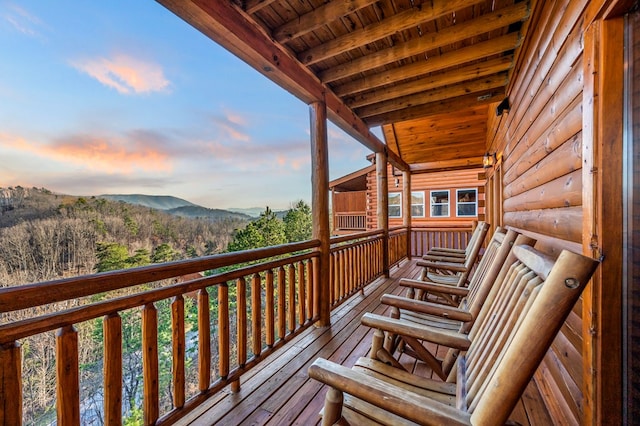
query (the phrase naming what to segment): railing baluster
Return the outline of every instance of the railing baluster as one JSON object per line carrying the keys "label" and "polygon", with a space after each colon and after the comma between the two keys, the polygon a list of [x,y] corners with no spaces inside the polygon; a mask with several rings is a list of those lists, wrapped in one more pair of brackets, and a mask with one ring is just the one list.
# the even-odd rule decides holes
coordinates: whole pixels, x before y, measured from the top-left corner
{"label": "railing baluster", "polygon": [[261,278],[259,274],[255,273],[252,278],[251,302],[252,326],[252,350],[254,357],[259,357],[262,350],[262,331],[261,316],[262,312],[261,305]]}
{"label": "railing baluster", "polygon": [[307,293],[306,300],[307,312],[306,319],[311,320],[314,315],[313,298],[314,294],[313,285],[313,274],[312,259],[308,259],[305,264],[307,280],[306,279]]}
{"label": "railing baluster", "polygon": [[293,265],[289,265],[288,268],[288,307],[288,320],[289,332],[292,333],[295,331],[296,326],[295,321],[296,308],[296,304],[295,297],[296,299],[295,276],[295,269]]}
{"label": "railing baluster", "polygon": [[338,287],[337,282],[338,272],[337,257],[337,253],[331,251],[330,258],[330,295],[331,305],[334,306],[337,301]]}
{"label": "railing baluster", "polygon": [[238,363],[241,368],[245,366],[247,358],[247,311],[246,288],[246,281],[243,276],[236,281],[237,288],[236,289],[237,299],[236,303],[237,307],[237,337],[238,359]]}
{"label": "railing baluster", "polygon": [[286,318],[285,314],[286,300],[286,288],[285,269],[281,266],[278,270],[278,331],[280,340],[284,340],[286,335]]}
{"label": "railing baluster", "polygon": [[206,289],[202,289],[198,291],[197,299],[198,307],[198,387],[200,392],[204,392],[209,388],[211,380],[211,335],[210,316],[209,295]]}
{"label": "railing baluster", "polygon": [[297,273],[298,277],[298,321],[300,325],[304,325],[306,318],[306,288],[305,271],[303,262],[297,262],[298,269]]}
{"label": "railing baluster", "polygon": [[119,313],[113,313],[104,317],[103,322],[104,348],[103,364],[104,382],[104,419],[106,425],[115,425],[117,426],[122,424],[122,321]]}
{"label": "railing baluster", "polygon": [[173,403],[176,408],[183,408],[185,401],[185,328],[184,299],[182,295],[176,296],[171,304],[172,324],[172,339],[173,353],[172,357],[173,375]]}
{"label": "railing baluster", "polygon": [[159,394],[158,371],[158,354],[157,339],[158,329],[157,330],[158,321],[157,310],[153,302],[145,305],[142,311],[142,334],[143,356],[143,372],[144,404],[143,408],[144,422],[147,425],[154,424],[157,420],[159,416]]}
{"label": "railing baluster", "polygon": [[319,277],[320,273],[320,267],[319,263],[318,258],[314,257],[311,260],[313,272],[313,282],[311,286],[313,290],[313,309],[312,318],[316,318],[319,314],[320,310],[320,295],[321,291],[319,287],[320,285],[320,281]]}
{"label": "railing baluster", "polygon": [[5,425],[15,425],[22,424],[22,387],[21,364],[21,348],[19,342],[13,342],[0,346],[0,394],[4,399],[3,408],[0,412],[0,424]]}
{"label": "railing baluster", "polygon": [[226,379],[229,373],[230,348],[229,309],[229,294],[228,285],[226,282],[219,285],[218,290],[218,326],[219,362],[219,373],[222,379]]}
{"label": "railing baluster", "polygon": [[345,296],[346,292],[345,277],[345,251],[340,249],[339,256],[339,300],[342,300]]}
{"label": "railing baluster", "polygon": [[76,329],[72,326],[67,326],[58,330],[56,334],[57,395],[57,423],[61,425],[80,425],[80,419],[79,374],[78,357],[78,338]]}
{"label": "railing baluster", "polygon": [[270,269],[266,271],[266,300],[265,304],[266,308],[265,316],[266,326],[266,334],[265,338],[267,346],[272,348],[275,340],[275,333],[274,310],[275,309],[274,302],[274,276],[273,271]]}

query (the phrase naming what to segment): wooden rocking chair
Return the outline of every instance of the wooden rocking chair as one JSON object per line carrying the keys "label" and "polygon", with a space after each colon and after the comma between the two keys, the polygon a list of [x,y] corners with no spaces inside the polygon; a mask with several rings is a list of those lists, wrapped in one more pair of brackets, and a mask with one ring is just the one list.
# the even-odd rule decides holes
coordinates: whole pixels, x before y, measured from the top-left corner
{"label": "wooden rocking chair", "polygon": [[[410,330],[433,327],[464,333],[468,333],[485,303],[492,303],[499,289],[494,283],[503,283],[510,266],[515,260],[515,255],[511,254],[514,245],[532,245],[536,241],[512,230],[504,234],[499,228],[493,236],[468,288],[461,288],[435,284],[414,280],[407,280],[404,284],[417,286],[424,291],[437,294],[445,301],[452,302],[455,297],[462,297],[457,307],[450,306],[393,295],[383,295],[381,302],[393,306],[391,316],[395,321],[381,315],[367,314],[362,319],[363,324],[383,330],[385,339],[382,348],[378,342],[374,342],[375,353],[373,357],[401,368],[400,364],[395,361],[393,355],[397,348],[401,347],[403,352],[428,364],[441,379],[446,380],[453,366],[459,350],[451,348],[443,359],[439,359],[416,338],[399,332],[407,325],[411,325]],[[376,333],[374,339],[380,339],[380,333]]]}
{"label": "wooden rocking chair", "polygon": [[441,256],[450,258],[450,260],[459,263],[463,263],[465,258],[469,255],[475,242],[480,236],[480,234],[484,228],[485,222],[483,221],[476,222],[470,239],[469,240],[465,249],[460,249],[436,246],[431,248],[423,258],[426,256]]}
{"label": "wooden rocking chair", "polygon": [[493,425],[505,423],[597,266],[598,262],[590,258],[564,250],[555,262],[528,246],[518,246],[512,249],[517,259],[510,267],[505,282],[493,304],[484,306],[469,335],[433,328],[423,334],[422,338],[463,351],[457,362],[457,384],[446,383],[419,377],[372,359],[361,358],[352,370],[323,359],[318,359],[309,367],[309,376],[331,386],[326,396],[322,425],[353,424]]}
{"label": "wooden rocking chair", "polygon": [[468,283],[469,277],[474,268],[490,225],[484,222],[480,222],[478,226],[478,230],[474,237],[468,246],[468,254],[463,258],[457,260],[447,256],[430,254],[423,256],[423,260],[418,261],[416,265],[424,267],[421,277],[422,281],[431,282],[461,287],[465,287]]}

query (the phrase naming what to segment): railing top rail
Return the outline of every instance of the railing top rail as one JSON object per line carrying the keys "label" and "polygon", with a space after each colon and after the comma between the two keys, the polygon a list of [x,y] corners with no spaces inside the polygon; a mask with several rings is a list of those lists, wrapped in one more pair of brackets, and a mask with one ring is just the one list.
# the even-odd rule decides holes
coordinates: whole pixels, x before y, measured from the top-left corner
{"label": "railing top rail", "polygon": [[419,231],[463,231],[472,230],[472,224],[450,224],[446,226],[430,225],[412,225],[412,230]]}
{"label": "railing top rail", "polygon": [[347,241],[365,238],[370,237],[379,237],[383,235],[383,230],[376,230],[365,232],[350,234],[342,236],[336,237],[331,237],[331,245],[341,243]]}
{"label": "railing top rail", "polygon": [[319,240],[311,240],[306,242],[293,243],[270,247],[208,256],[196,259],[183,260],[160,264],[56,280],[0,289],[0,312],[8,312],[92,295],[188,274],[232,265],[305,250],[321,246]]}

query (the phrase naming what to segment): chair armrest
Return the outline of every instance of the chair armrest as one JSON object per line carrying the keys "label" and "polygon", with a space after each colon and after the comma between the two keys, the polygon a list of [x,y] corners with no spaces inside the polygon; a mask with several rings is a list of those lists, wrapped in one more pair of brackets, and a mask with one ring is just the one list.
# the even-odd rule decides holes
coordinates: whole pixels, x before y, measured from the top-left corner
{"label": "chair armrest", "polygon": [[463,297],[467,296],[469,291],[468,287],[462,287],[451,285],[442,284],[430,282],[425,281],[402,278],[399,283],[401,286],[410,287],[417,289],[423,290],[432,293],[438,293],[447,294],[452,296],[456,296]]}
{"label": "chair armrest", "polygon": [[417,261],[416,263],[418,266],[437,269],[450,271],[455,272],[465,272],[469,269],[460,264],[444,263],[426,261],[422,260],[423,261]]}
{"label": "chair armrest", "polygon": [[389,294],[382,295],[381,302],[384,304],[407,310],[414,312],[421,313],[464,322],[468,322],[473,320],[473,316],[467,311],[455,307],[438,304]]}
{"label": "chair armrest", "polygon": [[345,392],[351,395],[392,413],[420,424],[431,425],[470,425],[470,414],[458,409],[426,397],[392,385],[381,380],[361,373],[324,359],[318,357],[308,369],[309,377],[326,384],[340,391]]}
{"label": "chair armrest", "polygon": [[466,256],[466,250],[464,249],[457,249],[442,247],[432,247],[426,254],[445,253],[449,256]]}
{"label": "chair armrest", "polygon": [[413,323],[410,324],[404,321],[376,314],[366,313],[361,320],[361,324],[371,327],[376,328],[396,334],[412,337],[420,340],[424,340],[456,349],[465,350],[469,348],[471,342],[468,335],[453,331],[426,326]]}
{"label": "chair armrest", "polygon": [[460,264],[466,262],[466,257],[454,257],[441,254],[437,253],[438,254],[428,254],[422,256],[422,260],[427,261],[438,262],[451,263]]}

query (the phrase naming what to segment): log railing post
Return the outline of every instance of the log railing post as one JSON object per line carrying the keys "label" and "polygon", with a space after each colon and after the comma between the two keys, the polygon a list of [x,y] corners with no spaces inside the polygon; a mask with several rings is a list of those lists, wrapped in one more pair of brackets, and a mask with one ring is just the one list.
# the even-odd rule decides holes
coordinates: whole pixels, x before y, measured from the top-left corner
{"label": "log railing post", "polygon": [[185,402],[185,388],[186,384],[185,371],[185,348],[186,344],[185,335],[185,324],[184,299],[182,295],[177,295],[171,304],[172,324],[172,338],[173,354],[172,358],[173,374],[173,402],[175,407],[182,408]]}
{"label": "log railing post", "polygon": [[403,225],[406,229],[406,254],[408,259],[411,259],[412,248],[411,247],[411,221],[412,215],[411,208],[412,204],[411,187],[411,175],[410,171],[403,171],[403,203],[405,207],[403,211]]}
{"label": "log railing post", "polygon": [[157,310],[153,303],[146,304],[142,311],[142,334],[143,356],[143,386],[144,390],[143,407],[144,425],[155,424],[159,416],[159,394],[158,371],[158,315]]}
{"label": "log railing post", "polygon": [[80,411],[78,349],[78,337],[76,329],[72,325],[59,329],[56,335],[56,353],[57,375],[57,424],[62,425],[80,425]]}
{"label": "log railing post", "polygon": [[19,342],[13,342],[5,345],[0,345],[0,425],[9,425],[22,424],[22,387],[21,364],[21,350]]}
{"label": "log railing post", "polygon": [[313,284],[317,287],[313,291],[318,294],[320,303],[319,310],[319,326],[328,326],[330,322],[330,312],[331,306],[329,272],[330,250],[329,207],[329,180],[326,105],[323,101],[317,101],[310,104],[311,153],[312,169],[312,206],[313,228],[313,238],[320,240],[319,255],[319,281]]}
{"label": "log railing post", "polygon": [[382,270],[385,277],[389,277],[389,248],[388,201],[387,166],[387,156],[386,151],[376,152],[377,197],[378,201],[377,210],[377,214],[378,228],[383,231],[382,248]]}
{"label": "log railing post", "polygon": [[204,392],[209,388],[211,381],[211,338],[210,315],[210,300],[209,295],[206,289],[201,289],[198,293],[197,299],[198,307],[198,329],[199,333],[198,344],[198,353],[199,391]]}
{"label": "log railing post", "polygon": [[103,324],[104,346],[104,358],[103,362],[104,378],[104,412],[105,424],[110,425],[122,425],[122,319],[118,313],[114,313],[104,317]]}

